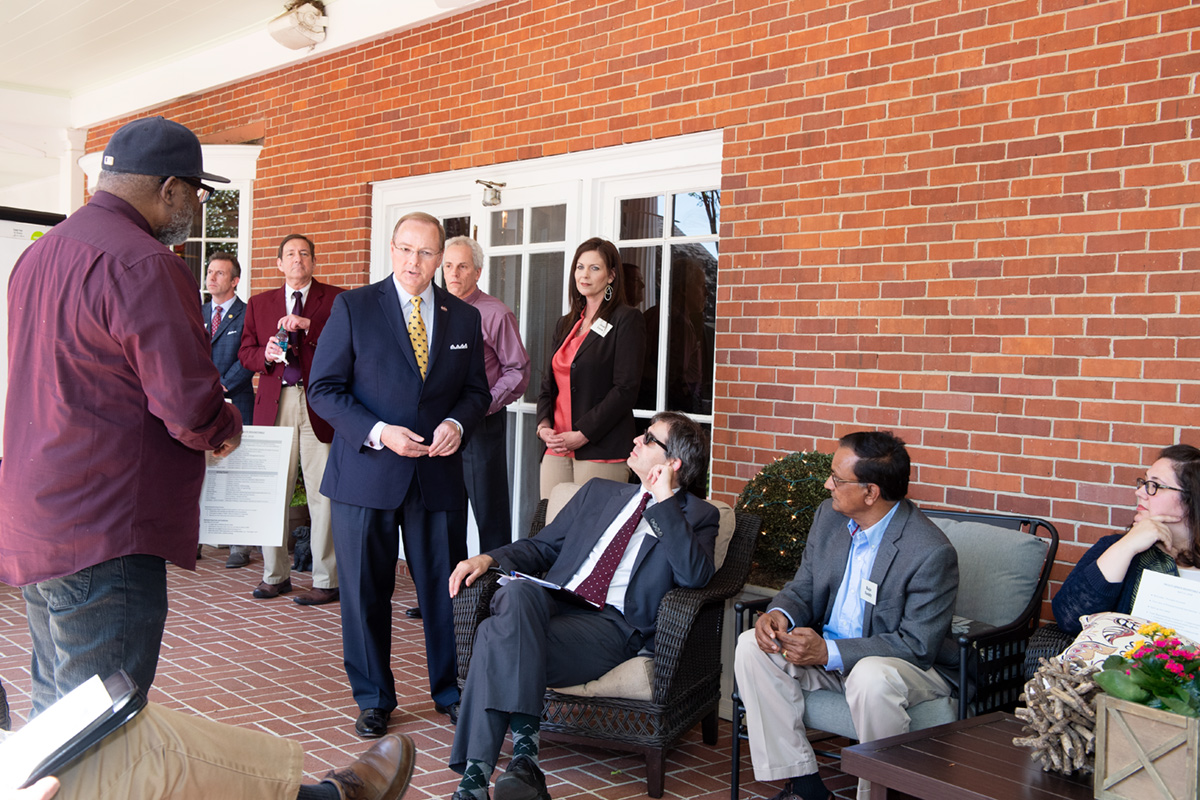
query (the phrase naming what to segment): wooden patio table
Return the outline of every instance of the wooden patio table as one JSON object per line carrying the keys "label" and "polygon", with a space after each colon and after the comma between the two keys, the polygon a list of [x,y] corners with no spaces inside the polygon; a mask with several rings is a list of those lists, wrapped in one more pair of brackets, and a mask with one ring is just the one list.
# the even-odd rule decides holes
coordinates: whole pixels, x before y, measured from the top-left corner
{"label": "wooden patio table", "polygon": [[1093,800],[1091,776],[1070,778],[1054,773],[1043,772],[1039,764],[1030,759],[1030,750],[1012,744],[1013,737],[1021,736],[1021,723],[1011,713],[997,712],[845,748],[841,751],[843,772],[872,782],[872,800],[893,800],[904,795],[927,800]]}

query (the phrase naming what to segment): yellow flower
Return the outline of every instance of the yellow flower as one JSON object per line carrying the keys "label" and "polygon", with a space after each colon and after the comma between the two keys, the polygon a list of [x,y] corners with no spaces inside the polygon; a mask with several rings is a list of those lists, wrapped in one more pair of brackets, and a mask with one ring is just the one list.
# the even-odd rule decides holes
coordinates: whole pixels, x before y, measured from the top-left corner
{"label": "yellow flower", "polygon": [[1153,640],[1163,638],[1174,637],[1177,632],[1173,629],[1167,628],[1157,623],[1149,623],[1142,626],[1138,629],[1137,633]]}

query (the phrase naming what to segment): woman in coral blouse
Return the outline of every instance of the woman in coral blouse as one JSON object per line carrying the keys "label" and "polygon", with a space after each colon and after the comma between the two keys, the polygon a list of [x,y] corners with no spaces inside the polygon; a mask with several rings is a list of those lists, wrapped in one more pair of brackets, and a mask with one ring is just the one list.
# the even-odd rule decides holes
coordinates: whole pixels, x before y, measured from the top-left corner
{"label": "woman in coral blouse", "polygon": [[566,482],[583,483],[595,476],[624,482],[629,475],[625,462],[637,433],[633,413],[641,377],[646,342],[643,314],[625,303],[620,254],[610,241],[595,237],[581,243],[574,256],[573,280],[569,288],[570,310],[559,320],[554,336],[550,368],[545,372],[538,400],[536,432],[547,448],[541,465],[541,498],[546,498],[555,484]]}

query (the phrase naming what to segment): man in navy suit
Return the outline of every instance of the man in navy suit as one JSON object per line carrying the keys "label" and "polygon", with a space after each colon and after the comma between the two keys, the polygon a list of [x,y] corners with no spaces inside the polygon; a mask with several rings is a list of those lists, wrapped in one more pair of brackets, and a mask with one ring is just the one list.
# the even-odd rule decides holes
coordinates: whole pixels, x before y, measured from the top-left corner
{"label": "man in navy suit", "polygon": [[[203,304],[202,315],[211,339],[211,352],[214,363],[221,375],[221,382],[225,397],[238,409],[245,424],[249,424],[253,417],[254,394],[252,382],[253,373],[241,364],[238,354],[245,318],[246,304],[236,295],[235,290],[240,281],[241,268],[236,256],[219,250],[211,255],[206,272],[206,285],[212,300]],[[226,563],[227,568],[244,567],[250,563],[251,547],[232,545]]]}
{"label": "man in navy suit", "polygon": [[514,757],[496,783],[494,800],[549,800],[544,776],[537,763],[540,717],[547,686],[573,686],[592,680],[641,652],[653,652],[657,610],[662,597],[674,587],[703,587],[715,573],[713,556],[719,518],[717,508],[687,493],[686,487],[703,474],[707,451],[703,429],[688,417],[676,412],[657,413],[643,435],[635,437],[627,463],[640,480],[641,486],[594,479],[583,486],[557,516],[533,538],[522,539],[460,563],[449,579],[452,596],[490,568],[539,574],[603,607],[575,604],[530,581],[512,580],[494,594],[490,615],[478,628],[450,759],[451,768],[464,774],[453,800],[483,800],[507,729],[512,728]]}
{"label": "man in navy suit", "polygon": [[337,296],[313,363],[308,395],[313,408],[336,431],[321,490],[332,502],[333,534],[342,596],[341,613],[345,668],[360,712],[354,730],[366,739],[384,735],[389,714],[397,705],[394,678],[390,668],[391,604],[398,553],[397,526],[401,529],[405,556],[423,613],[430,689],[437,710],[456,720],[459,699],[452,604],[446,588],[453,565],[466,556],[466,497],[460,448],[464,438],[481,422],[491,401],[486,375],[480,313],[431,282],[446,240],[439,220],[424,213],[411,213],[399,219],[391,240],[392,277]]}

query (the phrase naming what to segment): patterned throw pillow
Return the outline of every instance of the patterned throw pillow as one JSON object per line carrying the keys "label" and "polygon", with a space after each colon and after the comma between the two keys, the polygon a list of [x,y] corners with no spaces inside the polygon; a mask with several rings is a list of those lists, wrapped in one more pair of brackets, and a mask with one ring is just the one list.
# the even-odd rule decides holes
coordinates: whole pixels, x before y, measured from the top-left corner
{"label": "patterned throw pillow", "polygon": [[[1059,657],[1065,664],[1077,659],[1090,668],[1100,668],[1109,656],[1123,654],[1146,638],[1136,632],[1140,627],[1149,624],[1148,620],[1116,612],[1105,612],[1081,617],[1083,629],[1073,642]],[[1196,645],[1184,637],[1177,635],[1184,647],[1192,648]]]}

